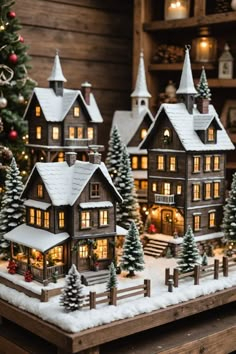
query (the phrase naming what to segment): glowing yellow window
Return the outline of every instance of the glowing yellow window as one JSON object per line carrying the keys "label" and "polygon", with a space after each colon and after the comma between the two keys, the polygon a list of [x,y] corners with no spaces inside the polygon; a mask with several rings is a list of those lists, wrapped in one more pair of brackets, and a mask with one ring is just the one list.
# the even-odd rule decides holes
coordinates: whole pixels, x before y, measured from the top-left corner
{"label": "glowing yellow window", "polygon": [[59,152],[58,155],[58,160],[57,158],[58,162],[64,162],[64,153],[63,152]]}
{"label": "glowing yellow window", "polygon": [[49,253],[52,258],[54,261],[59,262],[63,261],[63,246],[58,246],[54,248],[49,252]]}
{"label": "glowing yellow window", "polygon": [[82,212],[81,215],[81,229],[90,228],[91,226],[91,219],[90,212]]}
{"label": "glowing yellow window", "polygon": [[176,171],[176,157],[175,156],[171,156],[169,160],[169,168],[171,172]]}
{"label": "glowing yellow window", "polygon": [[160,170],[164,170],[164,157],[163,155],[159,155],[158,157],[157,155],[157,169]]}
{"label": "glowing yellow window", "polygon": [[103,259],[107,258],[108,254],[108,243],[107,239],[99,239],[101,240],[97,240],[97,248],[96,253],[99,259]]}
{"label": "glowing yellow window", "polygon": [[196,172],[200,172],[200,157],[198,156],[194,156],[193,159],[193,172],[196,173]]}
{"label": "glowing yellow window", "polygon": [[215,218],[216,220],[216,216],[215,212],[210,212],[209,215],[209,228],[212,228],[216,226],[216,222]]}
{"label": "glowing yellow window", "polygon": [[205,199],[210,199],[211,197],[211,183],[205,183],[205,197],[204,195]]}
{"label": "glowing yellow window", "polygon": [[170,195],[170,190],[171,186],[170,183],[164,183],[164,193],[162,194],[166,195]]}
{"label": "glowing yellow window", "polygon": [[181,195],[182,193],[182,185],[180,184],[178,185],[177,185],[176,189],[176,193],[177,195]]}
{"label": "glowing yellow window", "polygon": [[35,109],[35,115],[36,117],[40,117],[41,113],[41,109],[40,106],[36,106]]}
{"label": "glowing yellow window", "polygon": [[79,117],[80,113],[80,109],[77,105],[75,108],[74,106],[74,117]]}
{"label": "glowing yellow window", "polygon": [[138,169],[138,157],[136,156],[132,156],[131,161],[131,163],[132,169]]}
{"label": "glowing yellow window", "polygon": [[193,200],[199,200],[200,198],[200,184],[194,184],[193,187]]}
{"label": "glowing yellow window", "polygon": [[60,229],[65,227],[65,216],[64,211],[60,211],[58,214],[58,225]]}
{"label": "glowing yellow window", "polygon": [[30,207],[29,214],[29,222],[30,224],[34,224],[35,222],[35,209],[31,208]]}
{"label": "glowing yellow window", "polygon": [[36,126],[36,139],[39,140],[42,138],[42,127],[40,126]]}
{"label": "glowing yellow window", "polygon": [[219,198],[220,196],[220,182],[214,182],[213,185],[213,197],[215,198]]}
{"label": "glowing yellow window", "polygon": [[146,137],[147,133],[147,129],[143,129],[145,128],[141,129],[141,139],[144,139]]}
{"label": "glowing yellow window", "polygon": [[87,131],[87,135],[88,139],[91,139],[91,141],[94,137],[94,131],[93,127],[88,127]]}
{"label": "glowing yellow window", "polygon": [[88,258],[88,245],[83,245],[79,246],[79,257],[82,258]]}
{"label": "glowing yellow window", "polygon": [[49,220],[49,212],[45,211],[44,212],[44,228],[49,228],[50,225]]}
{"label": "glowing yellow window", "polygon": [[213,161],[213,170],[215,171],[219,171],[220,169],[220,157],[218,156],[214,156]]}
{"label": "glowing yellow window", "polygon": [[42,198],[43,198],[43,185],[42,184],[38,184],[37,187],[37,197]]}
{"label": "glowing yellow window", "polygon": [[74,139],[75,137],[75,128],[73,127],[69,127],[69,139]]}
{"label": "glowing yellow window", "polygon": [[147,190],[148,188],[148,182],[146,180],[142,180],[141,183],[141,190]]}
{"label": "glowing yellow window", "polygon": [[36,210],[36,224],[37,226],[41,226],[42,224],[42,211],[40,210]]}
{"label": "glowing yellow window", "polygon": [[200,229],[201,223],[201,219],[200,215],[194,215],[193,218],[193,230],[195,231],[199,231]]}
{"label": "glowing yellow window", "polygon": [[134,185],[136,190],[139,189],[139,180],[135,179],[134,181]]}
{"label": "glowing yellow window", "polygon": [[99,213],[99,224],[100,226],[104,226],[108,225],[108,211],[106,210],[100,210]]}
{"label": "glowing yellow window", "polygon": [[58,140],[59,138],[59,127],[53,127],[52,130],[52,139],[54,140]]}
{"label": "glowing yellow window", "polygon": [[211,156],[205,156],[205,171],[207,172],[211,171]]}
{"label": "glowing yellow window", "polygon": [[147,169],[148,167],[148,157],[146,156],[142,156],[141,159],[141,169]]}
{"label": "glowing yellow window", "polygon": [[155,182],[153,183],[152,184],[152,190],[153,192],[157,192],[157,183]]}
{"label": "glowing yellow window", "polygon": [[77,138],[79,139],[83,139],[84,137],[83,131],[83,127],[78,127],[77,130]]}
{"label": "glowing yellow window", "polygon": [[211,127],[209,129],[208,127],[207,136],[209,142],[215,141],[215,129]]}

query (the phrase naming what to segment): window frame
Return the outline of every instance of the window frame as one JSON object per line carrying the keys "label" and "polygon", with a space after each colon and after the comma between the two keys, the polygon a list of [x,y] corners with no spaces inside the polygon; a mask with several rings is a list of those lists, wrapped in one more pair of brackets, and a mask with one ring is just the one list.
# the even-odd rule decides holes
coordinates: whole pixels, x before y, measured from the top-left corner
{"label": "window frame", "polygon": [[[80,229],[82,230],[91,229],[92,225],[91,224],[91,215],[92,215],[91,211],[87,210],[82,210],[80,213]],[[85,224],[85,226],[82,225],[83,221]],[[82,217],[85,216],[85,218]]]}
{"label": "window frame", "polygon": [[[208,214],[208,228],[211,229],[216,227],[216,212],[215,210],[213,211],[209,211]],[[211,216],[214,216],[212,220]],[[214,224],[211,224],[213,220]]]}
{"label": "window frame", "polygon": [[95,199],[100,198],[101,186],[99,182],[90,182],[90,198]]}
{"label": "window frame", "polygon": [[142,140],[147,136],[147,132],[149,130],[145,128],[142,128],[140,132],[140,137]]}
{"label": "window frame", "polygon": [[148,168],[148,156],[141,156],[141,169],[143,170],[147,170]]}
{"label": "window frame", "polygon": [[[214,143],[216,140],[216,129],[214,127],[210,126],[209,128],[208,126],[207,133],[207,142],[210,143]],[[212,131],[212,133],[209,132]]]}
{"label": "window frame", "polygon": [[[196,232],[200,231],[201,229],[201,214],[196,214],[194,215],[193,216],[193,231]],[[197,224],[197,228],[196,226]]]}
{"label": "window frame", "polygon": [[[93,140],[94,138],[94,127],[87,127],[87,137],[89,140]],[[92,135],[91,133],[92,131]]]}
{"label": "window frame", "polygon": [[[169,171],[172,172],[176,172],[177,170],[177,157],[175,156],[169,156]],[[173,159],[174,159],[174,163],[170,161]],[[174,166],[174,169],[171,168]]]}
{"label": "window frame", "polygon": [[[201,187],[200,183],[195,183],[193,184],[192,185],[192,201],[197,201],[201,200]],[[197,188],[197,190],[194,189]]]}
{"label": "window frame", "polygon": [[[220,189],[221,185],[220,181],[214,181],[213,184],[213,198],[216,199],[220,198]],[[218,186],[217,190],[218,192],[217,196],[216,193],[216,186]]]}
{"label": "window frame", "polygon": [[65,229],[65,211],[63,210],[59,210],[58,213],[58,229],[61,229],[59,230]]}
{"label": "window frame", "polygon": [[[201,157],[199,156],[193,156],[193,173],[200,173],[201,171]],[[195,162],[198,161],[197,163]]]}
{"label": "window frame", "polygon": [[41,140],[42,138],[42,126],[38,125],[35,127],[35,136],[36,140]]}
{"label": "window frame", "polygon": [[132,157],[131,155],[131,167],[133,170],[137,170],[139,167],[139,159],[137,155],[133,155]]}
{"label": "window frame", "polygon": [[109,226],[109,213],[108,209],[100,209],[98,212],[99,216],[98,214],[99,222],[99,227],[105,227]]}
{"label": "window frame", "polygon": [[[204,158],[204,172],[211,172],[212,170],[212,156],[210,155],[205,155]],[[207,163],[207,162],[208,158],[210,163]],[[209,169],[207,168],[209,165]]]}
{"label": "window frame", "polygon": [[[170,195],[171,195],[171,183],[169,182],[163,182],[163,195],[167,195],[165,196]],[[166,191],[170,192],[167,194]],[[168,189],[167,187],[168,185]]]}
{"label": "window frame", "polygon": [[40,105],[36,105],[35,108],[35,117],[40,117],[41,115],[41,109]]}
{"label": "window frame", "polygon": [[[52,140],[59,140],[60,138],[60,130],[58,126],[53,126],[52,129]],[[56,133],[55,131],[56,129]]]}
{"label": "window frame", "polygon": [[[177,184],[176,187],[176,195],[182,195],[182,188],[183,188],[182,184]],[[180,193],[179,191],[180,189]]]}
{"label": "window frame", "polygon": [[[97,239],[97,246],[96,253],[98,257],[99,260],[106,259],[108,258],[108,240],[103,238],[104,239]],[[102,243],[101,244],[101,245],[98,244]],[[100,247],[100,251],[99,249]],[[102,258],[101,256],[102,254]]]}
{"label": "window frame", "polygon": [[73,117],[77,118],[80,117],[80,107],[78,106],[74,106],[73,109]]}
{"label": "window frame", "polygon": [[[213,158],[213,171],[220,171],[220,155],[214,155]],[[218,159],[218,163],[217,166],[218,166],[216,169],[215,164],[216,166],[215,160]]]}
{"label": "window frame", "polygon": [[212,199],[212,182],[204,182],[204,200],[208,200]]}
{"label": "window frame", "polygon": [[[163,155],[157,155],[157,170],[160,171],[165,171],[165,156]],[[161,159],[162,161],[159,160]]]}

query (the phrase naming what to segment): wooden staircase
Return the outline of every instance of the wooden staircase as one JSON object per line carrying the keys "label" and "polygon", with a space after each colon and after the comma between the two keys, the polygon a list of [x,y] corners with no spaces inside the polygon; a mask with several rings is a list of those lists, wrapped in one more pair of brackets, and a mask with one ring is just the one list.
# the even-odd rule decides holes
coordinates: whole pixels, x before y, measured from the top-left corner
{"label": "wooden staircase", "polygon": [[161,240],[149,239],[147,244],[144,247],[144,254],[150,256],[152,256],[156,258],[160,257],[165,256],[168,245],[168,242],[162,241]]}
{"label": "wooden staircase", "polygon": [[98,284],[105,283],[108,281],[109,275],[109,270],[102,270],[98,271],[91,271],[81,272],[81,278],[82,284],[86,285],[87,286]]}

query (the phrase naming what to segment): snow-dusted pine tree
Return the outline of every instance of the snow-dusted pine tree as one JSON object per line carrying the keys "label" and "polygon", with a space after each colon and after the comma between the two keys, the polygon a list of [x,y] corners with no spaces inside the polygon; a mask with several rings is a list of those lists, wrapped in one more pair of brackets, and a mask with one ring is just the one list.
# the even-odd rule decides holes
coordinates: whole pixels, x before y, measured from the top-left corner
{"label": "snow-dusted pine tree", "polygon": [[207,266],[208,264],[208,258],[206,253],[205,251],[202,257],[201,264],[203,266]]}
{"label": "snow-dusted pine tree", "polygon": [[2,254],[6,257],[8,257],[10,249],[9,242],[3,238],[5,234],[24,222],[25,212],[25,208],[23,202],[20,198],[23,188],[22,178],[21,176],[14,157],[13,157],[10,165],[7,169],[6,177],[5,182],[5,192],[3,196],[1,204],[0,217],[0,254]]}
{"label": "snow-dusted pine tree", "polygon": [[231,189],[230,189],[228,197],[226,200],[226,205],[225,203],[224,209],[222,227],[224,234],[224,235],[227,240],[236,242],[236,173],[234,173],[232,179]]}
{"label": "snow-dusted pine tree", "polygon": [[141,219],[140,212],[140,208],[138,203],[136,191],[135,189],[133,176],[130,163],[130,158],[126,146],[123,146],[123,149],[121,157],[120,165],[117,176],[116,181],[116,187],[123,199],[123,202],[117,205],[117,224],[123,228],[128,229],[132,221],[134,221],[139,231],[141,231],[143,225]]}
{"label": "snow-dusted pine tree", "polygon": [[178,266],[177,268],[181,271],[179,272],[184,273],[191,272],[194,268],[194,266],[199,264],[199,251],[196,245],[193,232],[190,226],[189,225],[186,233],[183,238],[183,241],[181,247],[181,252],[179,256]]}
{"label": "snow-dusted pine tree", "polygon": [[117,288],[118,282],[117,280],[116,269],[113,262],[112,262],[109,268],[109,277],[107,283],[106,288],[108,291],[112,289],[110,288]]}
{"label": "snow-dusted pine tree", "polygon": [[144,270],[144,256],[142,244],[140,240],[139,233],[139,232],[135,223],[136,222],[131,222],[131,224],[127,234],[125,238],[125,240],[123,248],[123,253],[121,261],[121,266],[122,270],[124,270],[128,271],[127,277],[132,277],[135,275],[134,271],[140,271]]}
{"label": "snow-dusted pine tree", "polygon": [[62,292],[60,299],[60,305],[63,306],[66,311],[69,312],[75,311],[81,309],[83,305],[84,301],[85,294],[84,293],[84,285],[82,285],[81,281],[81,277],[74,263],[71,267],[65,280],[66,284],[65,287]]}
{"label": "snow-dusted pine tree", "polygon": [[115,126],[114,126],[111,133],[110,138],[108,145],[108,151],[105,163],[113,182],[115,183],[117,175],[118,170],[120,165],[121,156],[123,148],[123,147],[120,134],[117,127]]}
{"label": "snow-dusted pine tree", "polygon": [[197,97],[206,99],[210,100],[211,98],[211,94],[210,90],[208,86],[208,83],[205,70],[203,66],[202,69],[199,82],[197,86]]}

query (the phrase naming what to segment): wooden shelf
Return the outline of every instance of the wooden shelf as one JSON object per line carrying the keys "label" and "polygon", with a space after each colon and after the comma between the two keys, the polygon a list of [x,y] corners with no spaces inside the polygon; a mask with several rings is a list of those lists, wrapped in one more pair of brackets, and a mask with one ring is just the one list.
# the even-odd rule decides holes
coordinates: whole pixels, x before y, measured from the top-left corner
{"label": "wooden shelf", "polygon": [[[158,64],[154,63],[149,65],[148,68],[149,71],[181,71],[183,67],[183,63],[162,63]],[[192,66],[192,70],[201,70],[201,69],[203,65],[206,70],[215,70],[216,68],[216,64],[210,63],[192,63],[191,68]]]}

